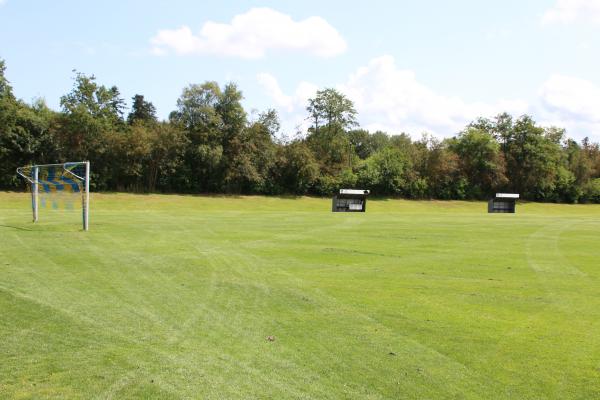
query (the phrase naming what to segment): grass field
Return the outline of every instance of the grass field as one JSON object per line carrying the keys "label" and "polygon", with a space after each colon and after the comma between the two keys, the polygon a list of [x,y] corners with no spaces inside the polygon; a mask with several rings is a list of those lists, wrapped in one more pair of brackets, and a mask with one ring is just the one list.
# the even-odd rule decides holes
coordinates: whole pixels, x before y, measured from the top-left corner
{"label": "grass field", "polygon": [[370,201],[366,214],[332,214],[329,199],[244,197],[140,196],[121,194],[92,194],[91,231],[82,233],[78,214],[42,210],[39,224],[31,224],[26,193],[0,193],[0,398],[65,398],[355,399],[600,399],[600,205],[519,204],[516,215],[487,215],[484,202]]}

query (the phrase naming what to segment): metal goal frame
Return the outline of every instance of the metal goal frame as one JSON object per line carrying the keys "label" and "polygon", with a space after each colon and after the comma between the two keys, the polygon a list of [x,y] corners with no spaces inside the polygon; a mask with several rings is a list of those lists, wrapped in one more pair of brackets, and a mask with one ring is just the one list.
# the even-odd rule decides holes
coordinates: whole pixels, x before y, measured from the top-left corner
{"label": "metal goal frame", "polygon": [[[38,222],[39,216],[39,186],[49,183],[40,181],[39,176],[40,168],[47,168],[54,167],[62,168],[62,175],[59,179],[62,183],[55,181],[51,182],[56,185],[76,183],[81,190],[82,196],[82,223],[84,232],[89,230],[89,195],[90,173],[90,161],[83,161],[79,162],[70,162],[54,164],[43,164],[26,166],[17,168],[16,172],[29,183],[31,188],[32,203],[33,223]],[[84,166],[84,173],[80,175],[72,171],[79,166]]]}

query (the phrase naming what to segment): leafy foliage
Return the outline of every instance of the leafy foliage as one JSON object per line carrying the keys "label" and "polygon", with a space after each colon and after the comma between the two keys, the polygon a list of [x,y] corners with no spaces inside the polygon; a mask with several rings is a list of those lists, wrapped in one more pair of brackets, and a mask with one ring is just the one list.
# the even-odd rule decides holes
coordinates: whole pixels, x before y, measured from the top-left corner
{"label": "leafy foliage", "polygon": [[146,101],[143,95],[136,94],[132,99],[133,101],[132,106],[132,110],[129,114],[127,120],[129,124],[132,124],[140,121],[146,123],[153,123],[157,122],[156,111],[154,105],[150,102]]}
{"label": "leafy foliage", "polygon": [[271,109],[249,116],[242,105],[243,95],[235,83],[223,85],[210,81],[185,87],[167,121],[158,122],[154,105],[139,93],[133,96],[131,109],[125,120],[125,103],[117,87],[100,85],[94,77],[75,71],[73,89],[60,98],[61,112],[52,111],[41,98],[29,104],[17,99],[5,74],[5,63],[0,59],[0,188],[15,188],[22,184],[13,173],[17,165],[87,159],[93,162],[92,177],[93,189],[145,192],[304,194],[328,195],[341,187],[370,188],[375,195],[447,199],[483,199],[497,191],[513,191],[530,200],[561,202],[600,202],[600,147],[586,139],[579,143],[566,137],[564,129],[540,126],[529,116],[513,117],[505,112],[492,119],[478,118],[452,138],[441,140],[426,135],[417,141],[405,133],[391,136],[382,131],[372,132],[358,127],[357,113],[351,100],[334,88],[319,90],[307,103],[307,119],[311,124],[306,133],[286,142],[287,132],[280,132],[281,125],[276,111]]}

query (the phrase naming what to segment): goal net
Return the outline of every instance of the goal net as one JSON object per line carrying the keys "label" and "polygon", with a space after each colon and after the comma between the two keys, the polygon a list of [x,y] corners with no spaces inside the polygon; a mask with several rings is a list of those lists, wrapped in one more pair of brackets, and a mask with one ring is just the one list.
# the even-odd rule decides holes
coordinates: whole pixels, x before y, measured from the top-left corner
{"label": "goal net", "polygon": [[49,207],[57,209],[63,206],[68,209],[73,209],[75,204],[81,201],[83,230],[89,230],[89,198],[90,162],[69,162],[61,164],[52,164],[34,165],[17,168],[17,173],[26,180],[31,191],[33,222],[38,222],[39,209]]}

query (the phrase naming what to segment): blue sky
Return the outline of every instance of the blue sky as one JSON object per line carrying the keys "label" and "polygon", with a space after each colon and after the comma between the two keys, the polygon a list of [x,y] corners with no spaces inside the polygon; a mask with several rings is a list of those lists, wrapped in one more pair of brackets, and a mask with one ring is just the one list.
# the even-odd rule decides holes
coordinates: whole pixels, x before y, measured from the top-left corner
{"label": "blue sky", "polygon": [[186,1],[105,1],[101,2],[0,0],[0,56],[7,62],[7,75],[17,96],[27,101],[42,96],[52,108],[59,109],[59,98],[72,88],[73,69],[97,76],[99,83],[118,86],[126,100],[138,92],[154,103],[163,119],[173,110],[184,85],[211,80],[236,82],[244,93],[246,109],[277,108],[288,134],[304,124],[306,100],[319,88],[336,87],[355,101],[362,127],[385,130],[393,135],[404,131],[418,138],[425,131],[441,137],[453,135],[472,119],[508,111],[516,115],[530,113],[541,123],[567,127],[568,135],[579,139],[587,136],[600,140],[600,0],[542,0],[486,2],[472,0],[438,1],[234,1],[212,2]]}

